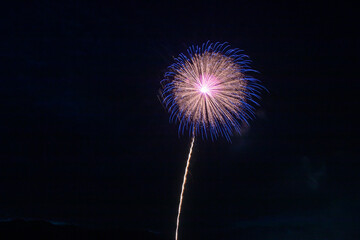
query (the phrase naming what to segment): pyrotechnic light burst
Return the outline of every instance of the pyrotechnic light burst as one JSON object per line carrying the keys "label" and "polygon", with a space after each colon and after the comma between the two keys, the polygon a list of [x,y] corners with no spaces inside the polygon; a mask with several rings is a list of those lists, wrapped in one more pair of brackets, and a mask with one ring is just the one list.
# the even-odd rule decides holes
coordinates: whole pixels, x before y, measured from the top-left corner
{"label": "pyrotechnic light burst", "polygon": [[248,75],[249,72],[257,72],[249,68],[250,61],[246,55],[240,53],[240,49],[228,49],[229,45],[226,43],[221,44],[217,43],[214,44],[207,42],[200,47],[194,46],[188,49],[188,55],[181,54],[175,59],[175,63],[171,65],[162,82],[162,95],[164,103],[170,113],[170,119],[179,122],[179,132],[183,134],[186,128],[191,135],[194,130],[196,135],[201,133],[202,137],[214,139],[219,136],[223,136],[229,141],[232,134],[236,132],[240,133],[241,125],[254,117],[254,108],[252,104],[257,105],[255,99],[259,98],[259,93],[262,88],[258,80]]}
{"label": "pyrotechnic light burst", "polygon": [[258,105],[255,99],[259,99],[260,90],[263,89],[258,80],[248,75],[249,72],[256,72],[249,67],[250,60],[247,55],[241,54],[239,49],[229,49],[228,43],[211,43],[207,42],[200,46],[192,46],[187,51],[187,55],[181,54],[175,59],[175,63],[170,66],[168,71],[165,75],[165,79],[161,81],[162,86],[161,95],[163,102],[170,113],[170,120],[179,122],[179,133],[184,133],[186,128],[192,136],[191,144],[184,175],[179,202],[175,238],[177,240],[182,206],[183,197],[192,151],[194,144],[196,135],[201,134],[203,138],[210,138],[214,140],[219,136],[223,136],[229,141],[233,132],[239,132],[243,123],[248,124],[247,119],[252,119],[254,116],[254,105]]}

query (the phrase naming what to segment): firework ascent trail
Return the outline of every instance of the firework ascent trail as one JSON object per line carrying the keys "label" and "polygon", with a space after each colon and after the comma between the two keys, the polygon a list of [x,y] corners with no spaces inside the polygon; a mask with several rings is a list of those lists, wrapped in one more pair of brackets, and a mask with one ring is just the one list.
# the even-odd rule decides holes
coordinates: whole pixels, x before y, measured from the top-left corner
{"label": "firework ascent trail", "polygon": [[188,170],[192,153],[192,151],[194,144],[195,138],[195,134],[193,134],[192,140],[190,148],[188,157],[187,162],[183,179],[182,187],[181,192],[178,209],[177,222],[176,229],[175,240],[178,240],[178,234],[180,218],[181,210],[182,205],[183,197],[184,192],[187,178]]}

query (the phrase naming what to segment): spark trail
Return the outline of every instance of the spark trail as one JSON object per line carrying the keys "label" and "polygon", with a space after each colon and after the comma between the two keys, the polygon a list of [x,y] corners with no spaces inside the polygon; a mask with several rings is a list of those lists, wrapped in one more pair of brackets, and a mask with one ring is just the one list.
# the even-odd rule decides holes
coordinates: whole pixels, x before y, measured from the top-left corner
{"label": "spark trail", "polygon": [[192,153],[192,151],[194,144],[195,138],[195,134],[193,134],[193,136],[190,148],[188,157],[187,162],[183,179],[182,187],[180,197],[178,209],[177,221],[175,237],[175,240],[178,240],[178,233],[180,220],[181,208],[182,208],[183,196],[185,188],[187,178],[188,170]]}

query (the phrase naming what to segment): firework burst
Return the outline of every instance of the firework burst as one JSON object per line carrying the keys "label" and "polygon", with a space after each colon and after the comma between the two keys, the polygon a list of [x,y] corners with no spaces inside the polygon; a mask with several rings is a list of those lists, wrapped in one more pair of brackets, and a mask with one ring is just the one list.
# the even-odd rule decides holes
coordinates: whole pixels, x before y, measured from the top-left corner
{"label": "firework burst", "polygon": [[162,82],[162,89],[161,94],[163,102],[170,113],[170,119],[179,122],[179,133],[184,133],[186,128],[192,136],[189,153],[185,169],[179,202],[175,238],[177,240],[184,193],[189,166],[196,135],[201,134],[203,138],[209,138],[214,139],[219,136],[223,136],[229,141],[234,131],[240,133],[241,126],[245,121],[254,117],[254,105],[258,105],[255,100],[259,98],[259,94],[262,87],[256,79],[248,75],[249,72],[256,72],[249,67],[250,61],[246,55],[240,53],[240,49],[229,49],[229,45],[226,43],[221,44],[217,43],[214,44],[207,42],[200,47],[194,46],[188,49],[187,55],[181,54],[175,59],[175,63],[171,65]]}
{"label": "firework burst", "polygon": [[195,133],[195,135],[201,134],[203,138],[208,138],[215,139],[219,136],[223,136],[230,141],[230,136],[235,132],[240,133],[241,125],[254,117],[254,109],[253,105],[257,105],[255,99],[259,98],[259,91],[262,87],[256,79],[248,75],[251,72],[256,72],[249,67],[250,61],[246,55],[242,54],[239,49],[229,49],[229,45],[226,43],[221,44],[217,43],[213,44],[208,42],[204,44],[200,47],[194,46],[188,49],[187,55],[181,54],[175,59],[175,63],[171,65],[162,82],[163,87],[162,92],[163,101],[170,114],[170,120],[179,122],[179,133],[183,133],[187,129],[190,134]]}

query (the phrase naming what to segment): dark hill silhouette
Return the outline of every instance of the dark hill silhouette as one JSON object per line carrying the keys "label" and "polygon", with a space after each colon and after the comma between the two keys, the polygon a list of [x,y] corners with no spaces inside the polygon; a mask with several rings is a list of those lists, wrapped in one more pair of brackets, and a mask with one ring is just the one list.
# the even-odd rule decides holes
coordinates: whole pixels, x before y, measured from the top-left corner
{"label": "dark hill silhouette", "polygon": [[66,225],[55,225],[46,221],[35,221],[13,220],[14,221],[0,222],[0,239],[35,239],[74,240],[84,239],[89,240],[106,240],[115,239],[119,240],[123,239],[140,240],[166,240],[166,238],[157,234],[145,231],[130,231],[119,229],[92,229],[78,226]]}

